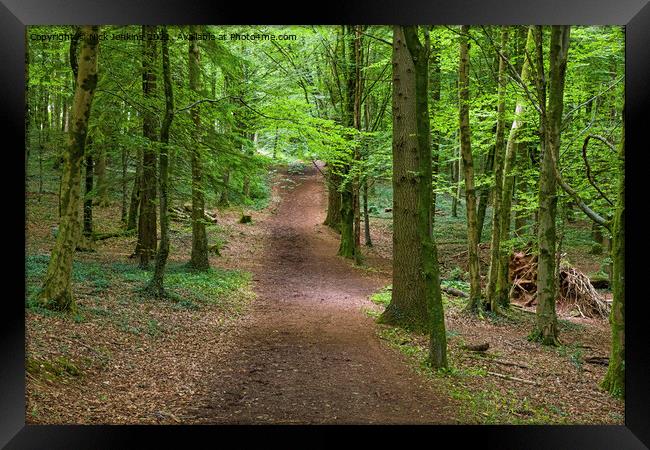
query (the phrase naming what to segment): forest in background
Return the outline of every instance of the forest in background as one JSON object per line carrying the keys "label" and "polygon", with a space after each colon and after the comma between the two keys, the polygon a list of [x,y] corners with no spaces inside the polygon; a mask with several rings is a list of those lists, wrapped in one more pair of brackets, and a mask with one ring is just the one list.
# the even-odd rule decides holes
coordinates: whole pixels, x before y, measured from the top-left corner
{"label": "forest in background", "polygon": [[[610,318],[612,338],[604,389],[621,398],[624,392],[624,32],[621,27],[583,26],[430,26],[396,27],[355,25],[266,27],[172,26],[28,27],[26,34],[26,190],[29,195],[56,200],[48,259],[27,249],[27,276],[32,263],[38,273],[28,285],[27,309],[79,314],[73,287],[75,265],[80,254],[95,253],[107,241],[131,238],[130,262],[146,296],[183,302],[167,285],[201,273],[212,273],[221,284],[223,273],[209,268],[225,244],[210,231],[219,224],[219,211],[236,211],[241,223],[249,222],[270,203],[274,170],[284,167],[289,173],[314,168],[323,176],[328,195],[325,223],[339,235],[338,255],[362,267],[373,244],[371,223],[390,223],[392,282],[379,322],[430,336],[427,362],[435,369],[449,368],[443,296],[463,298],[465,314],[479,318],[505,316],[522,305],[536,309],[528,340],[551,346],[562,345],[555,303],[568,303],[582,317]],[[191,235],[187,264],[169,266],[175,250],[169,221],[182,221]],[[442,273],[439,246],[456,242],[464,252],[464,266]],[[574,259],[577,229],[588,248],[589,268]],[[232,39],[232,35],[256,34],[272,38]],[[120,34],[141,37],[126,40],[110,38]]]}

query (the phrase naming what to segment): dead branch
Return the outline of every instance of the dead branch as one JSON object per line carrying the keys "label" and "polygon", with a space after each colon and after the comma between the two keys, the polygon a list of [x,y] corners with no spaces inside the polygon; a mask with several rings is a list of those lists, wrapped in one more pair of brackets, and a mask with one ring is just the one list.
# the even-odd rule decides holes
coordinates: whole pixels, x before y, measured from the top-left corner
{"label": "dead branch", "polygon": [[454,296],[466,298],[470,295],[460,290],[454,288],[448,287],[441,287],[441,291]]}
{"label": "dead branch", "polygon": [[537,386],[539,385],[539,383],[529,380],[527,380],[512,376],[493,372],[488,371],[487,373],[494,376],[505,379],[513,381],[517,381],[520,382]]}

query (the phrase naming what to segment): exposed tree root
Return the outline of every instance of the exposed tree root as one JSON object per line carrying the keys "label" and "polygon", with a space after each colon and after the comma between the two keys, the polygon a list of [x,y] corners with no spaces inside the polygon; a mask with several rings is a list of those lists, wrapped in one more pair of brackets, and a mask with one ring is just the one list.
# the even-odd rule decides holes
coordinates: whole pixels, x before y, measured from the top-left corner
{"label": "exposed tree root", "polygon": [[[567,265],[562,265],[559,271],[559,278],[558,282],[559,290],[556,300],[558,305],[576,310],[581,317],[600,318],[607,318],[610,310],[610,305],[594,287],[590,281],[589,277],[575,268]],[[536,303],[537,289],[537,256],[531,253],[521,252],[516,252],[511,256],[509,267],[512,286],[510,293],[511,299],[523,302],[524,306],[530,307]]]}

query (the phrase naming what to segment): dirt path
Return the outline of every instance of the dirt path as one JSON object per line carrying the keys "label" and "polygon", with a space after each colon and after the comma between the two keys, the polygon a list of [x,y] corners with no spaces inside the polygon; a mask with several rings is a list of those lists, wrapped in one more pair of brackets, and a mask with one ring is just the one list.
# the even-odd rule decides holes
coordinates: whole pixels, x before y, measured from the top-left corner
{"label": "dirt path", "polygon": [[261,255],[243,256],[241,264],[253,272],[257,297],[250,313],[229,339],[231,350],[215,364],[211,399],[197,405],[193,415],[202,423],[454,423],[455,412],[448,399],[439,394],[407,365],[401,355],[382,344],[376,335],[373,321],[361,309],[369,305],[368,296],[389,281],[386,277],[366,270],[352,268],[350,264],[337,256],[338,236],[322,224],[326,207],[326,195],[320,174],[313,168],[303,176],[290,176],[294,189],[286,189],[276,213],[254,226],[262,229],[265,248]]}

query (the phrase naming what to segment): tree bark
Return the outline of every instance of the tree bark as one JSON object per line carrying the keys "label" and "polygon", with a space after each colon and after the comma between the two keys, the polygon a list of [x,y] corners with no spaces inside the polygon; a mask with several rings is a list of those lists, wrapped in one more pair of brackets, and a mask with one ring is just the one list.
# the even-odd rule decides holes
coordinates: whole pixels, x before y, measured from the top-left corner
{"label": "tree bark", "polygon": [[[494,149],[494,166],[495,182],[492,194],[493,212],[490,247],[490,263],[488,275],[488,281],[485,298],[490,310],[497,311],[499,306],[499,302],[496,293],[496,289],[499,265],[500,253],[500,240],[501,234],[500,227],[499,212],[501,208],[503,183],[503,173],[505,154],[506,149],[505,142],[505,112],[506,90],[506,64],[504,59],[500,58],[499,62],[498,79],[498,102],[497,115],[496,138]],[[508,41],[509,31],[508,27],[502,27],[501,42],[501,48],[505,51],[506,46]]]}
{"label": "tree bark", "polygon": [[93,155],[93,147],[92,136],[88,136],[85,146],[86,157],[85,158],[85,192],[83,206],[83,236],[91,239],[93,230],[93,197],[92,199],[93,181],[94,164]]}
{"label": "tree bark", "polygon": [[[437,39],[432,39],[430,61],[431,83],[431,98],[430,111],[435,111],[441,98],[441,78],[440,55],[441,47]],[[437,198],[436,189],[438,185],[439,167],[440,133],[435,126],[432,130],[432,142],[431,146],[432,158],[432,181],[433,185],[431,207],[432,213],[431,217],[432,227],[435,222],[435,215]]]}
{"label": "tree bark", "polygon": [[609,320],[611,326],[612,340],[608,369],[607,373],[602,383],[602,387],[613,395],[624,398],[625,394],[625,106],[623,112],[623,129],[621,141],[619,148],[619,177],[618,196],[612,231],[612,247],[611,256],[613,264],[612,279],[613,302]]}
{"label": "tree bark", "polygon": [[[337,255],[360,262],[360,253],[356,237],[355,221],[358,202],[356,193],[357,189],[355,177],[349,177],[353,161],[345,161],[340,168],[342,179],[341,204],[340,243]],[[353,36],[349,41],[349,47],[346,59],[348,68],[347,79],[347,88],[345,94],[344,122],[347,127],[359,129],[356,112],[356,104],[355,100],[358,87],[356,49],[359,44],[360,36],[356,32],[354,26],[347,26],[346,33]],[[356,158],[356,149],[353,154],[347,157],[353,160]]]}
{"label": "tree bark", "polygon": [[437,250],[432,233],[431,210],[431,179],[432,175],[428,99],[428,71],[429,45],[422,46],[418,38],[417,26],[394,26],[393,47],[393,221],[393,288],[391,301],[380,318],[381,322],[399,325],[409,328],[427,330],[430,334],[429,360],[434,368],[447,367],[446,340],[440,286]]}
{"label": "tree bark", "polygon": [[161,238],[156,256],[154,273],[149,285],[150,292],[156,297],[161,297],[165,296],[164,285],[164,274],[169,252],[169,215],[168,210],[169,206],[168,179],[169,171],[168,162],[169,148],[168,150],[170,128],[174,117],[174,108],[173,91],[170,72],[168,41],[169,37],[166,26],[162,26],[162,67],[165,97],[165,113],[160,132],[161,147],[159,157],[159,198]]}
{"label": "tree bark", "polygon": [[135,230],[139,213],[141,184],[142,172],[142,150],[138,149],[136,152],[136,170],[133,182],[133,187],[131,192],[130,203],[127,222],[127,230]]}
{"label": "tree bark", "polygon": [[[499,228],[500,232],[499,247],[499,261],[496,285],[496,294],[499,305],[506,308],[509,304],[510,281],[509,276],[509,250],[504,243],[510,239],[510,231],[512,200],[515,179],[513,170],[515,166],[519,136],[523,123],[522,119],[527,99],[521,94],[516,100],[514,119],[508,137],[503,172],[503,184],[501,204],[499,215]],[[524,55],[524,61],[522,65],[520,78],[525,85],[530,84],[530,63]],[[535,45],[532,25],[528,31],[526,47],[532,55]]]}
{"label": "tree bark", "polygon": [[[138,223],[138,239],[135,254],[140,257],[139,267],[145,270],[149,268],[151,259],[155,254],[157,242],[156,211],[156,152],[152,143],[158,140],[155,113],[148,109],[143,113],[143,135],[147,141],[142,151],[142,174],[141,178],[139,218]],[[143,65],[143,93],[146,100],[151,103],[155,97],[156,83],[156,76],[154,65],[157,58],[156,40],[151,38],[144,41]],[[143,34],[150,37],[156,34],[156,26],[145,25],[142,30]]]}
{"label": "tree bark", "polygon": [[468,38],[469,26],[461,25],[460,48],[459,85],[459,121],[462,164],[464,169],[467,225],[470,284],[470,294],[468,306],[468,311],[477,312],[482,308],[480,278],[480,271],[478,254],[476,199],[474,183],[474,176],[469,117],[469,67]]}
{"label": "tree bark", "polygon": [[96,152],[97,160],[95,166],[95,170],[97,194],[95,202],[98,206],[108,206],[109,202],[108,195],[108,180],[106,176],[107,166],[108,161],[106,152],[106,148],[104,145],[100,145]]}
{"label": "tree bark", "polygon": [[[559,345],[555,301],[557,285],[555,266],[556,262],[556,227],[555,223],[557,206],[557,184],[555,176],[553,160],[559,157],[560,134],[563,106],[563,98],[570,30],[570,26],[551,26],[551,33],[549,71],[549,82],[548,105],[542,109],[541,119],[542,157],[540,169],[538,228],[539,252],[537,282],[537,317],[536,326],[532,337],[545,345]],[[538,56],[537,77],[540,105],[546,104],[542,94],[545,90],[542,61]],[[537,32],[536,41],[539,55],[541,53],[542,31],[541,26]]]}
{"label": "tree bark", "polygon": [[[207,237],[204,216],[203,169],[201,154],[199,147],[201,140],[201,122],[198,105],[191,109],[192,118],[195,130],[195,144],[192,151],[192,251],[189,266],[196,270],[205,270],[209,269]],[[197,97],[200,93],[200,55],[198,41],[193,39],[189,43],[189,78],[190,88]],[[190,34],[198,34],[199,30],[197,26],[190,25]]]}
{"label": "tree bark", "polygon": [[47,308],[70,312],[77,308],[71,291],[71,279],[73,258],[76,245],[81,230],[80,217],[81,167],[84,155],[85,143],[92,102],[97,82],[97,64],[98,26],[83,26],[83,40],[79,62],[72,112],[71,131],[67,137],[62,183],[65,188],[62,193],[61,204],[62,210],[56,242],[53,249],[42,289],[39,295],[39,302]]}
{"label": "tree bark", "polygon": [[340,180],[340,176],[331,165],[326,172],[326,180],[328,191],[328,205],[326,218],[324,224],[338,232],[340,232],[341,218],[341,194],[339,190]]}

